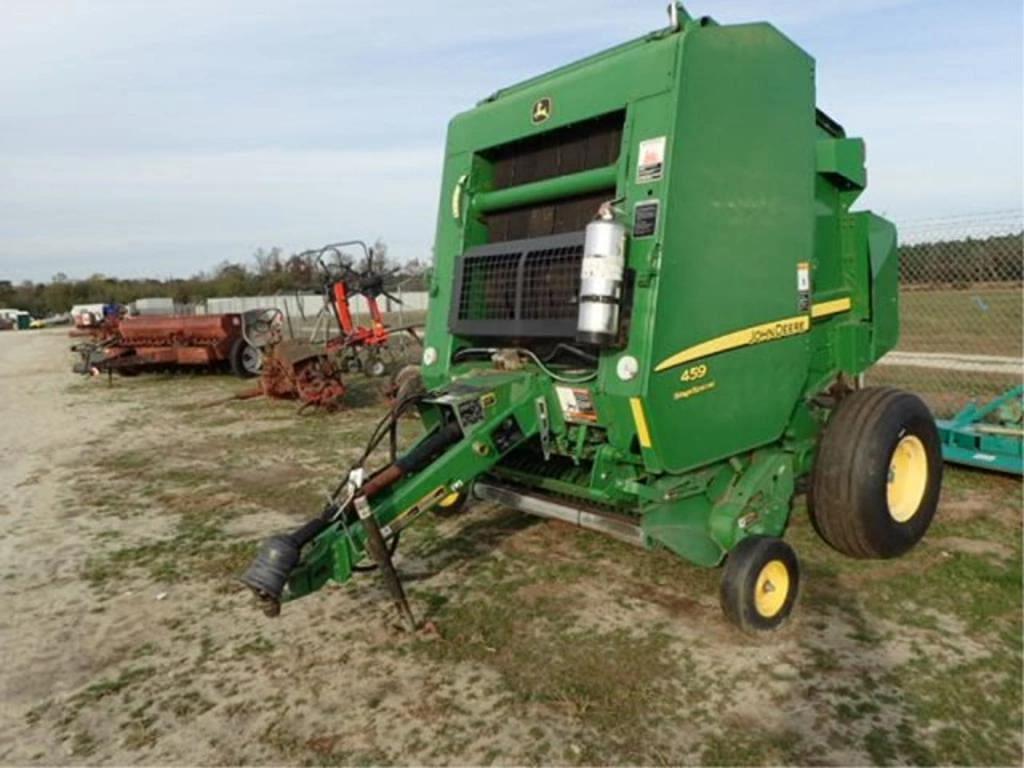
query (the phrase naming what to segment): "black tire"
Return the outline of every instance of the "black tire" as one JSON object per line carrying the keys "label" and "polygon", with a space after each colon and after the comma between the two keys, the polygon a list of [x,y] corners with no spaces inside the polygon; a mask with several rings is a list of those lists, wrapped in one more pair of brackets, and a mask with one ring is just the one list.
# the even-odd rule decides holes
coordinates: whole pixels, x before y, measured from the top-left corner
{"label": "black tire", "polygon": [[925,535],[938,505],[943,467],[939,437],[935,422],[927,406],[915,395],[892,388],[867,388],[850,394],[840,402],[824,430],[815,460],[808,501],[812,521],[820,536],[836,550],[855,558],[891,558],[907,552]]}
{"label": "black tire", "polygon": [[786,623],[800,594],[800,565],[794,550],[782,539],[765,536],[751,536],[742,540],[728,555],[720,587],[720,600],[723,612],[730,621],[745,632],[775,631]]}
{"label": "black tire", "polygon": [[259,375],[261,366],[253,366],[251,362],[253,352],[259,354],[259,350],[254,349],[243,337],[237,337],[233,343],[228,358],[230,368],[232,373],[239,378],[251,378]]}

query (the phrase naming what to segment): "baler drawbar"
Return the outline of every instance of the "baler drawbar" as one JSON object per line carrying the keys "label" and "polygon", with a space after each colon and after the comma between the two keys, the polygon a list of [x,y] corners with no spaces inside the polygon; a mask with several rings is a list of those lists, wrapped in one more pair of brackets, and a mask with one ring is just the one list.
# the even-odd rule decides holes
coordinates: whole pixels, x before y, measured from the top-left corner
{"label": "baler drawbar", "polygon": [[[361,460],[344,476],[320,515],[297,531],[268,539],[242,579],[274,615],[283,603],[352,577],[368,558],[379,567],[406,621],[413,616],[392,560],[401,531],[423,512],[479,498],[590,528],[646,548],[664,548],[699,566],[724,565],[720,598],[726,616],[744,630],[772,630],[784,624],[798,598],[801,574],[795,551],[782,539],[796,494],[806,492],[813,526],[830,546],[855,558],[886,558],[906,553],[926,533],[938,503],[942,468],[938,433],[929,411],[916,396],[890,388],[860,388],[861,374],[897,343],[899,327],[896,230],[886,219],[850,209],[866,185],[864,144],[815,107],[814,61],[768,23],[722,26],[672,5],[667,28],[496,93],[449,124],[422,364],[423,390],[399,400],[375,431]],[[395,449],[397,419],[415,408],[426,434],[401,457]],[[367,473],[368,456],[390,435],[391,462]]]}

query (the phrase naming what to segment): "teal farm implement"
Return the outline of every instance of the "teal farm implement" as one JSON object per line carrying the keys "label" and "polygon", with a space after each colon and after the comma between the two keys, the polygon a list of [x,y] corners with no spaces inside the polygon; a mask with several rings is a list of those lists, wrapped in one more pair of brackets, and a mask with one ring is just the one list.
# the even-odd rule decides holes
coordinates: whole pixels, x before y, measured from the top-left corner
{"label": "teal farm implement", "polygon": [[947,461],[985,469],[1021,475],[1024,471],[1024,385],[1019,385],[1008,390],[998,397],[980,407],[972,402],[950,419],[938,422],[943,456]]}
{"label": "teal farm implement", "polygon": [[[786,622],[801,589],[798,556],[783,539],[795,494],[806,492],[814,526],[828,545],[855,558],[885,558],[904,554],[926,533],[937,506],[942,468],[939,438],[930,412],[916,396],[891,388],[857,388],[858,377],[897,343],[899,325],[896,232],[891,222],[850,208],[866,186],[864,143],[815,107],[815,60],[768,23],[723,26],[673,5],[668,27],[501,91],[451,120],[448,130],[422,368],[424,390],[400,399],[372,436],[363,460],[342,476],[326,507],[300,529],[268,538],[243,578],[268,613],[375,564],[406,620],[413,616],[392,558],[401,531],[425,511],[480,499],[594,529],[647,549],[664,548],[699,566],[722,566],[721,601],[726,617],[745,630],[771,630]],[[363,465],[403,413],[417,411],[426,433],[412,448],[373,472]]]}

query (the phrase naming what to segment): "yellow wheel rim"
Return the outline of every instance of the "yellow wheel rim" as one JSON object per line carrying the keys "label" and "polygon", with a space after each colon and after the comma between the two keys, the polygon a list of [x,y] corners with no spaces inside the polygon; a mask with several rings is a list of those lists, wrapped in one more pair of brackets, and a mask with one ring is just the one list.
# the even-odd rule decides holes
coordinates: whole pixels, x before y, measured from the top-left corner
{"label": "yellow wheel rim", "polygon": [[892,518],[898,522],[903,523],[909,520],[917,513],[925,493],[928,477],[928,461],[924,445],[917,436],[907,435],[900,440],[893,452],[890,462],[887,481],[887,500],[889,512]]}
{"label": "yellow wheel rim", "polygon": [[453,492],[446,496],[438,503],[441,508],[449,508],[457,503],[460,498],[460,492]]}
{"label": "yellow wheel rim", "polygon": [[780,560],[771,560],[761,569],[756,582],[754,599],[756,611],[765,618],[772,618],[780,612],[786,601],[790,588],[790,574],[786,565]]}

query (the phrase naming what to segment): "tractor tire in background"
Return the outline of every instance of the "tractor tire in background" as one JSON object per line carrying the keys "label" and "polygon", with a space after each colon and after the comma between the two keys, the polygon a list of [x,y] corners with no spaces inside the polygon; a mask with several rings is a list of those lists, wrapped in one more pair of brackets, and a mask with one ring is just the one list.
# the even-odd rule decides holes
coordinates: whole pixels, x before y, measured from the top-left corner
{"label": "tractor tire in background", "polygon": [[232,373],[239,378],[252,378],[260,375],[262,368],[263,356],[260,350],[252,346],[243,338],[239,337],[234,341],[230,350],[228,360]]}
{"label": "tractor tire in background", "polygon": [[855,391],[840,402],[826,426],[818,448],[807,501],[814,526],[823,539],[836,550],[855,558],[891,558],[907,552],[924,536],[937,510],[943,468],[938,431],[930,410],[916,395],[890,388],[869,388]]}
{"label": "tractor tire in background", "polygon": [[792,611],[799,594],[800,580],[800,566],[794,550],[782,539],[768,536],[751,536],[739,542],[728,554],[721,582],[720,601],[723,612],[732,623],[745,632],[771,631],[779,628],[785,623]]}

